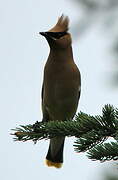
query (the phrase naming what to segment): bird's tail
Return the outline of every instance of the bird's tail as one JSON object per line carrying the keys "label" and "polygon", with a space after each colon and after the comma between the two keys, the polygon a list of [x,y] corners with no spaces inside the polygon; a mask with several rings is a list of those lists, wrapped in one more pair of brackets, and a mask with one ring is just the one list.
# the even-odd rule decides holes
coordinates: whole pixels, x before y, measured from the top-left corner
{"label": "bird's tail", "polygon": [[46,158],[46,162],[47,166],[52,167],[61,168],[63,163],[63,155],[64,143],[65,137],[60,137],[62,138],[58,137],[55,137],[57,138],[52,138],[50,141],[50,143],[48,151]]}

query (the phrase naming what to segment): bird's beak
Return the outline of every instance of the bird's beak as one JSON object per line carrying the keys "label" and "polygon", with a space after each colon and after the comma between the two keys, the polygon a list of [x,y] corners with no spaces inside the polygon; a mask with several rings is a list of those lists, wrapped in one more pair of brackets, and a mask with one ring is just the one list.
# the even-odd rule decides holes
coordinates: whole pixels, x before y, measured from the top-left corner
{"label": "bird's beak", "polygon": [[39,34],[40,34],[46,38],[46,39],[50,39],[55,40],[57,39],[53,37],[50,33],[51,32],[39,32]]}
{"label": "bird's beak", "polygon": [[49,35],[48,34],[47,32],[40,32],[38,33],[45,37]]}

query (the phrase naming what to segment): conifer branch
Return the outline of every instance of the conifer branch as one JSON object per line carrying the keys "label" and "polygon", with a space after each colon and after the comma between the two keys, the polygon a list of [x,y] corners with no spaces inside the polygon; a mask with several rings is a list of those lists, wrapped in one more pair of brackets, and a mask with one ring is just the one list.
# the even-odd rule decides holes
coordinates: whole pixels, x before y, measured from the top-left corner
{"label": "conifer branch", "polygon": [[100,160],[102,162],[110,160],[118,160],[118,143],[116,142],[112,142],[108,143],[104,143],[103,145],[98,145],[92,149],[90,150],[89,151],[87,156],[89,156],[87,157],[93,160]]}
{"label": "conifer branch", "polygon": [[[35,143],[40,140],[43,139],[48,139],[59,136],[74,136],[77,138],[74,145],[76,153],[77,152],[83,152],[87,151],[88,155],[90,159],[103,161],[111,159],[117,159],[118,155],[118,141],[117,143],[118,137],[118,109],[115,109],[113,106],[109,105],[105,105],[102,111],[102,116],[93,116],[85,114],[86,113],[81,112],[77,115],[73,121],[68,120],[66,121],[61,122],[57,121],[53,121],[45,123],[36,121],[36,123],[32,125],[20,126],[19,128],[13,129],[16,132],[12,135],[16,135],[15,136],[14,140],[19,141],[26,141],[31,140]],[[104,142],[108,137],[113,137],[116,142],[114,143],[107,143],[103,144]],[[108,155],[108,150],[105,149],[109,149],[109,153]],[[113,154],[113,148],[115,149]]]}

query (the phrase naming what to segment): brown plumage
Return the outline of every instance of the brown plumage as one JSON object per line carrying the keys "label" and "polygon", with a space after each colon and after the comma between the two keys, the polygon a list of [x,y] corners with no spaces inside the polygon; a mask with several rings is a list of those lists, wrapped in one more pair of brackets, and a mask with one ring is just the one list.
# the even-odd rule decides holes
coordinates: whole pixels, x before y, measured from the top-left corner
{"label": "brown plumage", "polygon": [[[72,50],[71,43],[71,36],[69,32],[68,31],[69,20],[67,16],[62,15],[58,20],[57,24],[50,30],[46,32],[41,32],[40,34],[44,36],[48,42],[50,49],[49,57],[48,57],[44,70],[44,77],[42,91],[42,105],[43,117],[43,121],[47,122],[50,121],[62,121],[73,118],[76,112],[80,95],[81,82],[80,73],[75,63],[74,63]],[[46,164],[49,166],[53,166],[57,168],[60,168],[63,162],[63,150],[65,137],[58,137],[50,139],[50,143],[48,153],[46,157]]]}

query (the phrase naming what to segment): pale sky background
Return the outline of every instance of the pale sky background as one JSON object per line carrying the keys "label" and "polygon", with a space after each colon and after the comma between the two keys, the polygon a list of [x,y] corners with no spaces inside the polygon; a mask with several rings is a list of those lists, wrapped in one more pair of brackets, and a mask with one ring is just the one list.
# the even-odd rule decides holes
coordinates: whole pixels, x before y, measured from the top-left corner
{"label": "pale sky background", "polygon": [[[0,47],[1,51],[0,56],[0,117],[1,121],[0,132],[0,180],[36,180],[43,179],[54,180],[52,179],[61,180],[69,179],[68,180],[76,179],[83,180],[103,180],[104,168],[108,171],[111,169],[111,163],[107,162],[102,164],[98,162],[93,162],[86,157],[83,153],[78,154],[74,152],[73,146],[74,138],[67,138],[66,140],[64,152],[64,164],[62,168],[58,170],[53,168],[48,168],[44,163],[45,158],[48,148],[48,141],[42,140],[35,145],[31,142],[14,142],[12,137],[10,135],[11,129],[20,125],[33,124],[37,120],[42,120],[41,105],[41,90],[44,64],[45,64],[49,51],[48,45],[45,39],[37,34],[40,31],[45,31],[51,28],[56,22],[59,16],[64,13],[70,17],[70,30],[73,38],[72,24],[80,19],[78,9],[71,1],[63,0],[57,1],[53,0],[49,1],[45,0],[9,0],[0,1]],[[117,89],[112,89],[106,82],[106,76],[110,74],[110,69],[112,65],[106,51],[107,47],[107,42],[100,29],[99,25],[96,25],[80,38],[78,33],[78,35],[73,42],[73,51],[76,63],[81,71],[82,79],[82,93],[78,111],[82,111],[93,115],[97,114],[101,114],[101,108],[108,103],[115,105],[113,106],[118,106],[117,97]],[[113,172],[118,168],[115,165]]]}

